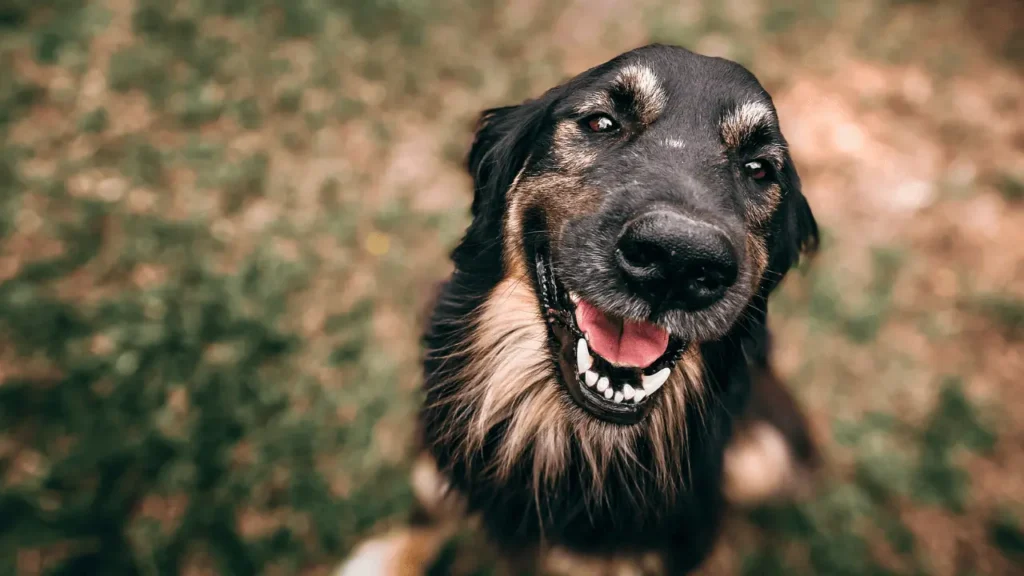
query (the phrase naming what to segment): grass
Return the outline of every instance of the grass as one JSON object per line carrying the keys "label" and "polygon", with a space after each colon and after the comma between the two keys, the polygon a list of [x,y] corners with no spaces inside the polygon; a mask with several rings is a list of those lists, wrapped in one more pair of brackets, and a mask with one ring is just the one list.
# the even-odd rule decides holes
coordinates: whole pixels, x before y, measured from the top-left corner
{"label": "grass", "polygon": [[[429,290],[447,272],[445,256],[467,224],[469,188],[460,166],[478,110],[533,95],[572,72],[562,61],[574,48],[556,25],[567,3],[551,3],[534,13],[508,15],[503,3],[319,0],[82,2],[13,0],[0,9],[0,574],[171,574],[204,567],[218,573],[326,573],[354,544],[402,519],[413,500],[407,478],[418,378],[418,335]],[[1019,431],[999,415],[1000,395],[979,400],[973,383],[987,356],[949,367],[939,351],[924,359],[898,349],[889,333],[923,314],[900,291],[915,284],[930,250],[902,237],[870,244],[862,271],[833,256],[857,233],[834,222],[817,263],[794,274],[775,304],[783,346],[799,346],[793,384],[826,430],[824,447],[837,462],[828,482],[810,500],[769,506],[741,515],[727,543],[735,574],[940,574],[928,551],[936,539],[914,516],[926,510],[977,528],[976,555],[999,567],[1022,559],[1021,512],[1006,493],[990,499],[978,490],[971,462],[999,463]],[[762,1],[753,21],[714,3],[698,3],[694,17],[680,18],[674,3],[651,1],[644,6],[646,38],[692,45],[710,40],[754,68],[791,82],[760,55],[764,46],[777,46],[792,67],[813,56],[816,28],[849,21],[843,2]],[[1021,339],[1021,301],[1010,289],[947,304],[959,320],[979,319],[1003,345]],[[465,533],[450,542],[432,574],[486,574],[493,568],[479,534]],[[930,391],[906,413],[893,404],[887,365],[921,377]],[[924,49],[905,33],[863,53],[866,62],[894,55],[911,60]],[[628,49],[628,25],[594,21],[592,33],[606,45]],[[988,177],[1011,207],[1019,205],[1019,182],[999,171]],[[863,21],[885,21],[907,7],[881,2]],[[861,29],[844,40],[855,53]]]}
{"label": "grass", "polygon": [[1017,341],[1024,339],[1024,299],[1012,293],[1001,294],[996,293],[992,294],[985,294],[974,297],[967,306],[988,319],[997,329],[1005,334],[1007,338]]}
{"label": "grass", "polygon": [[1024,181],[1019,177],[1009,174],[1003,174],[999,179],[997,186],[1002,196],[1009,202],[1021,202],[1024,198]]}

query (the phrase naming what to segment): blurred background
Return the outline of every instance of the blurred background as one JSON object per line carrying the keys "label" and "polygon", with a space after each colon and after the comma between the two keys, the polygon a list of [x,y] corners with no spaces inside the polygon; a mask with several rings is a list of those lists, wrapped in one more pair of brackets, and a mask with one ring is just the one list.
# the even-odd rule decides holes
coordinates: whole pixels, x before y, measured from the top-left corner
{"label": "blurred background", "polygon": [[[428,296],[450,269],[446,257],[467,223],[471,187],[461,165],[480,109],[517,102],[632,47],[658,40],[737,60],[755,71],[774,97],[825,241],[820,257],[790,276],[773,304],[777,364],[808,411],[828,458],[823,485],[808,501],[766,507],[732,517],[708,574],[1024,574],[1024,23],[1021,1],[642,0],[0,0],[0,574],[328,574],[357,542],[402,520],[412,500],[407,478],[418,383],[418,340]],[[435,574],[490,574],[493,556],[474,533],[453,538],[438,561]]]}

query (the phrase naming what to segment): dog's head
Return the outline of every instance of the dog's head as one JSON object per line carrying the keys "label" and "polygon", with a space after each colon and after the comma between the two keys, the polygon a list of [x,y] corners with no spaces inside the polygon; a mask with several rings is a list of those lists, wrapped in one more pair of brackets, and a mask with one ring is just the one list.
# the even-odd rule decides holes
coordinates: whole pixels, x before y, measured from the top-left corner
{"label": "dog's head", "polygon": [[[681,48],[655,45],[628,52],[520,105],[487,110],[482,116],[467,162],[475,184],[471,227],[453,255],[457,281],[489,288],[475,312],[465,346],[471,357],[458,396],[469,406],[480,443],[488,432],[503,423],[508,463],[531,444],[536,457],[556,453],[575,435],[585,445],[587,433],[604,439],[594,443],[627,445],[639,435],[649,438],[654,451],[673,449],[653,445],[677,433],[686,395],[700,392],[703,365],[699,345],[725,337],[742,321],[762,321],[768,295],[804,249],[817,243],[817,227],[804,197],[771,99],[753,75],[735,62],[698,55]],[[539,467],[559,466],[557,455]]]}

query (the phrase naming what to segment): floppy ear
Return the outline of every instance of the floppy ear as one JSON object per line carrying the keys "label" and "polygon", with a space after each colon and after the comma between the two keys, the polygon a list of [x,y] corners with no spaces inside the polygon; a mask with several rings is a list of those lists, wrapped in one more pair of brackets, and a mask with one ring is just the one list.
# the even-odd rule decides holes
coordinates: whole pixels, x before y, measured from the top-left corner
{"label": "floppy ear", "polygon": [[781,184],[783,188],[783,198],[774,218],[771,235],[768,240],[769,248],[768,273],[762,283],[761,295],[765,298],[774,290],[788,271],[797,264],[802,256],[815,254],[819,244],[819,233],[817,224],[808,202],[802,193],[800,179],[792,160],[787,153],[785,160],[785,166],[781,174]]}
{"label": "floppy ear", "polygon": [[527,163],[531,150],[540,135],[548,110],[546,98],[526,102],[520,105],[495,108],[484,111],[479,119],[467,161],[467,168],[473,179],[474,195],[471,211],[472,221],[462,241],[452,254],[457,267],[465,269],[477,265],[495,267],[495,256],[500,263],[503,234],[503,221],[508,191],[517,176]]}

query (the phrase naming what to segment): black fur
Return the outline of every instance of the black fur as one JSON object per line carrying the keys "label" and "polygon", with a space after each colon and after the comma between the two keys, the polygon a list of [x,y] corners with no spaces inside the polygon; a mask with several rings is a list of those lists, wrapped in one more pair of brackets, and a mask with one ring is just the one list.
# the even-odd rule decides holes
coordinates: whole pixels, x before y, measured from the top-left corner
{"label": "black fur", "polygon": [[[755,294],[736,309],[713,309],[702,315],[660,310],[632,296],[610,269],[608,246],[627,217],[651,202],[684,202],[693,213],[714,219],[742,250],[744,240],[743,195],[753,193],[723,156],[717,122],[724,110],[750,99],[771,100],[750,73],[732,62],[698,56],[679,48],[654,45],[634,51],[588,71],[532,101],[484,112],[469,155],[468,168],[474,179],[473,221],[452,256],[456,268],[436,303],[432,323],[425,337],[425,402],[421,421],[425,445],[472,511],[480,512],[491,538],[507,551],[527,554],[543,542],[560,544],[582,553],[601,554],[656,550],[664,553],[672,574],[686,573],[701,563],[713,546],[724,507],[720,488],[723,450],[731,437],[732,415],[742,412],[750,394],[752,369],[759,370],[767,347],[766,300],[803,251],[817,243],[817,229],[788,153],[777,175],[784,196],[763,233],[768,249],[768,267]],[[529,452],[508,479],[500,481],[485,473],[506,431],[501,425],[492,430],[482,451],[467,457],[443,437],[455,418],[467,420],[474,407],[459,406],[457,417],[450,399],[463,383],[456,377],[469,359],[444,353],[465,344],[465,319],[471,318],[506,273],[502,255],[508,189],[521,170],[532,174],[559,169],[549,155],[556,120],[570,114],[586,91],[631,62],[641,62],[656,72],[668,96],[665,110],[652,127],[634,128],[627,117],[628,136],[595,148],[597,160],[584,176],[591,187],[607,192],[599,210],[567,224],[552,252],[561,280],[598,305],[626,316],[651,318],[700,341],[705,371],[705,410],[688,403],[685,424],[691,474],[680,497],[664,494],[643,467],[650,450],[638,442],[639,463],[612,468],[598,502],[584,497],[592,492],[578,445],[572,444],[567,473],[554,486],[534,487]],[[657,147],[656,139],[670,136],[685,141],[682,148]],[[765,137],[786,145],[774,124]],[[711,328],[712,319],[727,328]],[[745,353],[758,360],[748,364]]]}

